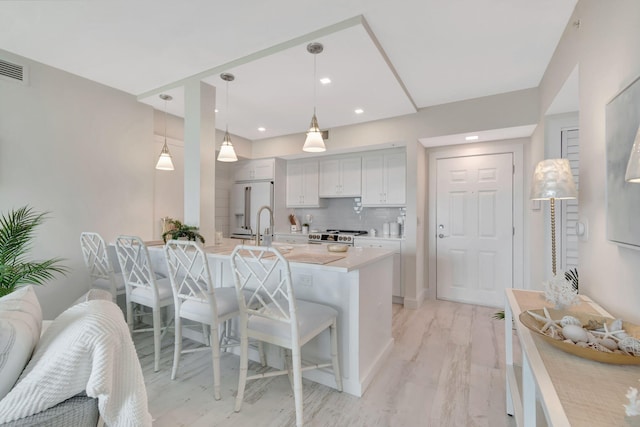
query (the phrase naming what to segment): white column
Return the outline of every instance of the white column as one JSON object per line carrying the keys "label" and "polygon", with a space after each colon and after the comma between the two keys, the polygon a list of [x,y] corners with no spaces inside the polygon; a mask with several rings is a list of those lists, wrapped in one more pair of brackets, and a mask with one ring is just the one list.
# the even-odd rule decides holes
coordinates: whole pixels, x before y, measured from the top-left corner
{"label": "white column", "polygon": [[199,81],[189,81],[184,88],[185,93],[184,148],[184,220],[186,224],[200,226],[200,232],[208,242],[214,242],[215,221],[215,105],[216,91],[215,87]]}

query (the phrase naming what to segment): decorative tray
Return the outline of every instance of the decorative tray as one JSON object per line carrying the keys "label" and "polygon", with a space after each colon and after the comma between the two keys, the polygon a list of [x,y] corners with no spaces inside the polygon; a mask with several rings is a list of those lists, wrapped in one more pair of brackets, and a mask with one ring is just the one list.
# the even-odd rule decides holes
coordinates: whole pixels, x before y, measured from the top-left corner
{"label": "decorative tray", "polygon": [[[609,364],[630,365],[640,365],[640,356],[636,356],[624,353],[618,350],[612,353],[597,350],[590,347],[584,347],[555,338],[541,332],[547,322],[535,317],[529,313],[533,313],[543,318],[546,317],[543,309],[531,310],[522,312],[519,317],[521,323],[550,344],[568,353],[587,359]],[[552,320],[559,320],[566,316],[571,316],[579,320],[582,326],[588,330],[593,329],[595,324],[602,325],[604,321],[608,327],[612,325],[613,319],[596,315],[562,311],[551,309],[546,309]],[[627,322],[622,322],[622,327],[628,336],[634,338],[640,337],[640,326]]]}

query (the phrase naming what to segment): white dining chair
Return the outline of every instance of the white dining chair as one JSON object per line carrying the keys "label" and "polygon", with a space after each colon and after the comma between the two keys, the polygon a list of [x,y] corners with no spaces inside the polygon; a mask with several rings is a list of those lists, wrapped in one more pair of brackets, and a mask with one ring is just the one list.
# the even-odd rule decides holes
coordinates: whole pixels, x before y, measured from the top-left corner
{"label": "white dining chair", "polygon": [[[342,392],[342,380],[338,361],[337,312],[334,308],[324,305],[295,299],[288,262],[277,249],[271,247],[239,246],[235,248],[230,258],[240,310],[241,350],[240,373],[235,408],[236,413],[241,410],[247,380],[288,374],[292,382],[296,412],[296,426],[303,426],[303,407],[302,372],[306,370],[331,367],[334,373],[337,389]],[[288,362],[285,370],[264,373],[248,376],[248,338],[251,338],[285,348]],[[331,362],[303,366],[301,355],[301,347],[328,328],[330,332],[331,352]],[[245,304],[244,294],[247,290],[252,293]]]}
{"label": "white dining chair", "polygon": [[92,288],[97,288],[105,290],[111,293],[113,302],[117,302],[117,296],[125,294],[126,290],[122,275],[116,274],[108,254],[108,249],[103,239],[98,233],[92,232],[82,232],[80,238],[81,248],[85,265],[89,272]]}
{"label": "white dining chair", "polygon": [[[239,341],[228,335],[229,328],[224,323],[239,315],[238,301],[234,287],[215,287],[205,253],[195,241],[169,240],[164,248],[167,265],[173,291],[175,311],[175,338],[174,357],[171,380],[176,378],[181,354],[210,349],[212,353],[214,380],[214,396],[217,401],[221,398],[220,389],[220,349],[239,345]],[[182,350],[182,318],[209,326],[209,347],[202,347],[186,350]]]}
{"label": "white dining chair", "polygon": [[[166,278],[157,278],[153,270],[147,247],[139,237],[122,235],[117,237],[115,244],[117,256],[121,268],[126,290],[126,312],[127,322],[131,333],[148,331],[153,330],[154,338],[154,371],[159,371],[161,341],[171,322],[167,321],[163,328],[162,323],[161,308],[173,305],[173,297],[170,279]],[[146,328],[134,329],[134,303],[151,308],[153,320],[153,328]],[[136,313],[142,315],[147,313]]]}

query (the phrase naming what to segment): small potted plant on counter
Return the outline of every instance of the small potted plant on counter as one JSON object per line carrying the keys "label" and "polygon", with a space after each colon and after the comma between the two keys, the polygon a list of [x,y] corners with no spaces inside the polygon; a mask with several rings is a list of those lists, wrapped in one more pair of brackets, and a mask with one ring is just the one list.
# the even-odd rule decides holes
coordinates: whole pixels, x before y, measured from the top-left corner
{"label": "small potted plant on counter", "polygon": [[166,221],[169,229],[161,235],[165,243],[169,240],[177,240],[181,239],[193,241],[199,240],[203,244],[205,243],[205,239],[199,232],[199,228],[195,226],[191,226],[184,224],[180,221],[169,217]]}

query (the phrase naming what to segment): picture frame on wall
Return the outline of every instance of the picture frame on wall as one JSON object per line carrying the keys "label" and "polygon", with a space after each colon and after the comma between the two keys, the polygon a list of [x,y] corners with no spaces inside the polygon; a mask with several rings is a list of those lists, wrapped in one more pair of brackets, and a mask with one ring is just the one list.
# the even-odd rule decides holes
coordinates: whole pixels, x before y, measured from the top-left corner
{"label": "picture frame on wall", "polygon": [[625,182],[625,173],[636,134],[640,125],[640,76],[617,94],[606,106],[606,199],[607,239],[617,244],[640,250],[640,184]]}

